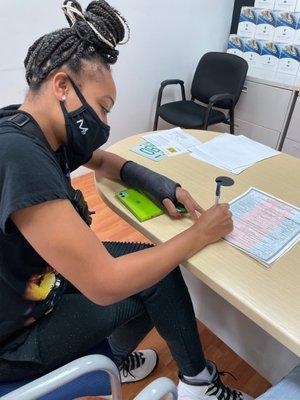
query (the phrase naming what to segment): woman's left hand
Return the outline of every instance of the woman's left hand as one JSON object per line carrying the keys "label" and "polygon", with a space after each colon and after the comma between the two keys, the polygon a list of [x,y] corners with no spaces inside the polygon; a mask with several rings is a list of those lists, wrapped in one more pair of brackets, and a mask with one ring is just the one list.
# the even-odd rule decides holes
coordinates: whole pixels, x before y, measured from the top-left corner
{"label": "woman's left hand", "polygon": [[[183,204],[187,211],[191,216],[193,220],[197,220],[199,217],[197,213],[197,212],[201,214],[203,211],[203,209],[193,198],[189,192],[181,187],[177,187],[176,190],[176,197],[179,203]],[[169,198],[165,198],[162,203],[168,212],[170,216],[171,216],[178,219],[182,217],[182,215],[176,210],[176,206],[174,204]]]}

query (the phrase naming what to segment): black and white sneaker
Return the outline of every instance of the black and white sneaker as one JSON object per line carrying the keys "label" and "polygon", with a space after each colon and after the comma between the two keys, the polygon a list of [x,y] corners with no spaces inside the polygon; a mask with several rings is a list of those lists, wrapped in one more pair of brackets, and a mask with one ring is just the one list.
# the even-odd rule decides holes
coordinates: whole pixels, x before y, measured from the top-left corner
{"label": "black and white sneaker", "polygon": [[119,367],[119,370],[122,383],[131,383],[136,382],[142,380],[151,374],[158,365],[158,354],[153,350],[149,349],[147,350],[143,350],[131,353],[123,361]]}
{"label": "black and white sneaker", "polygon": [[226,374],[226,372],[219,372],[215,364],[211,361],[207,361],[207,366],[211,375],[211,380],[209,381],[196,383],[187,381],[184,377],[180,376],[180,381],[178,387],[178,400],[253,400],[253,398],[248,395],[237,390],[231,388],[223,384],[221,380],[220,376]]}

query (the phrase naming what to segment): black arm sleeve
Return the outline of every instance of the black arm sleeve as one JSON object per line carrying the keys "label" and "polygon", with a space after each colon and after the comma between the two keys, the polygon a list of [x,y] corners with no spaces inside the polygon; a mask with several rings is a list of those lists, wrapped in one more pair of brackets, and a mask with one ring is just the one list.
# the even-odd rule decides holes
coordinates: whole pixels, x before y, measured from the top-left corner
{"label": "black arm sleeve", "polygon": [[136,187],[143,190],[151,195],[158,201],[161,203],[166,198],[170,198],[175,205],[177,203],[176,194],[176,188],[182,186],[178,183],[177,183],[165,176],[157,173],[143,166],[132,161],[127,161],[122,167],[120,173],[120,177],[123,182],[129,186]]}

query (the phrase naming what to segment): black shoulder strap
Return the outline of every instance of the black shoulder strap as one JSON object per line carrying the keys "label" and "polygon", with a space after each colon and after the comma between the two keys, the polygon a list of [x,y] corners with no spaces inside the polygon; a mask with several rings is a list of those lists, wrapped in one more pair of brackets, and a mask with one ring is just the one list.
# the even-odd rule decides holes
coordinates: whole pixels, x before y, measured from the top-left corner
{"label": "black shoulder strap", "polygon": [[39,139],[45,146],[50,152],[52,156],[56,158],[53,150],[49,144],[37,123],[32,119],[30,115],[23,111],[19,111],[12,116],[6,117],[0,120],[0,129],[8,126],[12,126],[17,127],[19,132],[24,135],[35,139]]}
{"label": "black shoulder strap", "polygon": [[44,135],[39,126],[30,115],[22,111],[18,112],[12,116],[6,117],[0,120],[0,134],[8,132],[5,128],[13,126],[18,128],[18,132],[23,135],[27,136],[42,144],[45,149],[47,149],[51,157],[55,162],[58,167],[60,172],[64,179],[68,181],[68,185],[71,189],[71,195],[74,190],[71,186],[69,180],[63,171],[61,167],[54,151],[51,147]]}
{"label": "black shoulder strap", "polygon": [[[6,130],[4,128],[11,126],[18,127],[18,132],[35,140],[37,140],[46,148],[64,176],[64,178],[68,179],[62,170],[56,155],[54,151],[48,142],[39,126],[33,118],[25,112],[21,111],[11,116],[7,117],[0,120],[0,133],[6,133]],[[66,153],[65,155],[66,159],[67,159]]]}

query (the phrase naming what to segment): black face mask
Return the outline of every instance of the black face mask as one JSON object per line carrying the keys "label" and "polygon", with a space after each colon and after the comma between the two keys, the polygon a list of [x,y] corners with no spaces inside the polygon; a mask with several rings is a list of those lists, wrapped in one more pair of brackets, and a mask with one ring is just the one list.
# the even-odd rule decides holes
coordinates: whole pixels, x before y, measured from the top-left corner
{"label": "black face mask", "polygon": [[69,78],[77,95],[82,102],[82,106],[78,109],[72,112],[68,112],[63,101],[60,102],[65,120],[67,135],[67,146],[69,150],[77,155],[88,158],[97,149],[107,142],[110,132],[110,127],[103,122],[101,120],[93,109],[88,103],[75,83]]}

